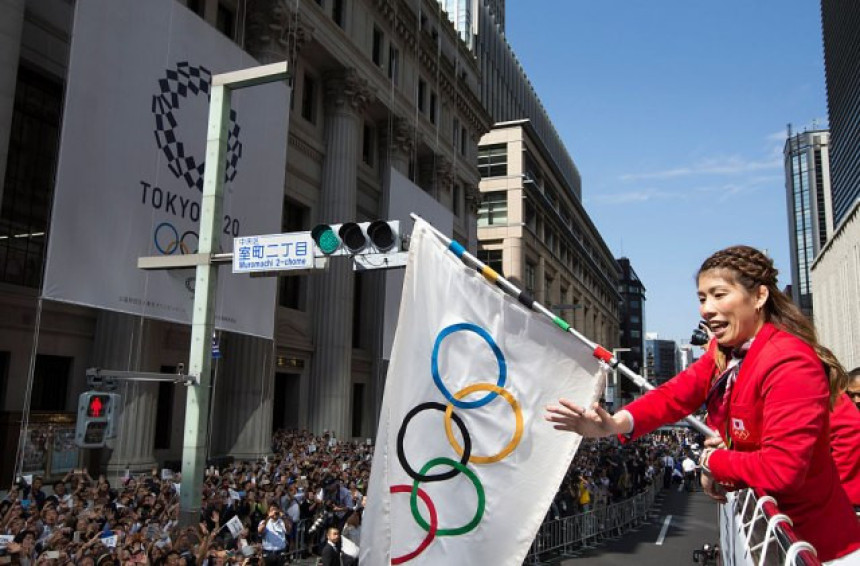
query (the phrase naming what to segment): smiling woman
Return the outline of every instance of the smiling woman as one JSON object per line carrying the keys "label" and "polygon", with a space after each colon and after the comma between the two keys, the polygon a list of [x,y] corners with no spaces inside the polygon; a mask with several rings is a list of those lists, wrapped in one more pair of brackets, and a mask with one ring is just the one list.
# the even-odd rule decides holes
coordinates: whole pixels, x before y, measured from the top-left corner
{"label": "smiling woman", "polygon": [[768,256],[749,246],[733,246],[712,254],[700,267],[697,277],[700,312],[714,336],[705,355],[681,373],[612,416],[598,406],[588,410],[563,399],[549,408],[546,418],[558,428],[591,437],[619,434],[627,438],[639,437],[664,424],[674,422],[707,404],[709,424],[720,437],[708,440],[700,461],[703,487],[712,498],[724,502],[726,490],[755,487],[776,498],[782,511],[791,517],[797,535],[814,545],[822,561],[860,553],[860,528],[831,456],[828,429],[829,410],[847,383],[847,375],[831,352],[817,342],[813,326],[777,287],[777,272]]}

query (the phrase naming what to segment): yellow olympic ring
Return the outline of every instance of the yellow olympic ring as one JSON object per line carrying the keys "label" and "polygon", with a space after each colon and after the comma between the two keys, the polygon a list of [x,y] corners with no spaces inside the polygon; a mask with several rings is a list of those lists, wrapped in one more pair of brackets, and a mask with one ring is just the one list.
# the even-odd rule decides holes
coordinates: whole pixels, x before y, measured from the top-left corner
{"label": "yellow olympic ring", "polygon": [[[477,464],[488,464],[497,462],[508,456],[520,442],[523,432],[523,418],[521,409],[519,404],[508,391],[494,384],[486,383],[477,383],[466,387],[453,395],[458,400],[477,391],[493,391],[504,398],[511,406],[514,412],[516,421],[514,434],[507,446],[494,456],[481,456],[471,455],[469,462]],[[454,436],[451,424],[451,418],[454,406],[450,402],[445,413],[445,426],[446,434],[451,445],[458,455],[462,456],[463,449]]]}

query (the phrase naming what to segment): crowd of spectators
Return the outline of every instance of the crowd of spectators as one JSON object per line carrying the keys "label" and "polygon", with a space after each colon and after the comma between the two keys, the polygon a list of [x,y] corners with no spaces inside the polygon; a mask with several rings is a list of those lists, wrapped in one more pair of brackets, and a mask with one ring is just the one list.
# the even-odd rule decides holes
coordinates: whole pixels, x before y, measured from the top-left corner
{"label": "crowd of spectators", "polygon": [[[0,504],[0,563],[102,566],[117,564],[159,564],[201,566],[217,564],[247,564],[278,563],[322,552],[337,528],[345,543],[360,545],[361,523],[373,447],[369,442],[344,442],[327,433],[317,437],[306,431],[278,431],[273,438],[273,457],[253,462],[225,460],[211,463],[205,470],[200,521],[195,527],[179,526],[180,474],[164,470],[110,480],[101,474],[94,478],[85,469],[75,470],[49,486],[42,486],[42,477],[23,478],[11,488]],[[626,498],[645,488],[659,473],[662,453],[682,450],[678,438],[653,436],[623,445],[602,441],[583,442],[549,514],[569,515]],[[343,564],[350,564],[350,556],[343,554]]]}

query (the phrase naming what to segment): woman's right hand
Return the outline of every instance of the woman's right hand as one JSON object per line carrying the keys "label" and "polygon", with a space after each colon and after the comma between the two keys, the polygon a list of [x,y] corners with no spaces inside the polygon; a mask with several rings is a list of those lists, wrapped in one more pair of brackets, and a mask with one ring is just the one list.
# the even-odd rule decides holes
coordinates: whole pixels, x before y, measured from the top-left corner
{"label": "woman's right hand", "polygon": [[588,438],[596,438],[609,436],[615,434],[624,434],[629,432],[630,425],[625,418],[611,415],[596,402],[588,409],[581,407],[566,399],[560,399],[558,405],[550,405],[546,407],[545,419],[554,424],[554,429],[574,432]]}

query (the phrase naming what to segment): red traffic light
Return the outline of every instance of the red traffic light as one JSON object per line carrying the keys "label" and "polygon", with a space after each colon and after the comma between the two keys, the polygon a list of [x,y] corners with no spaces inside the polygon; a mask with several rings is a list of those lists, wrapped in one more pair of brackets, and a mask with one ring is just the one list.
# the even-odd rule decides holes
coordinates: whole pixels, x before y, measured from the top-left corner
{"label": "red traffic light", "polygon": [[109,397],[106,395],[94,395],[89,398],[87,409],[87,417],[93,417],[97,418],[105,416],[109,402]]}

